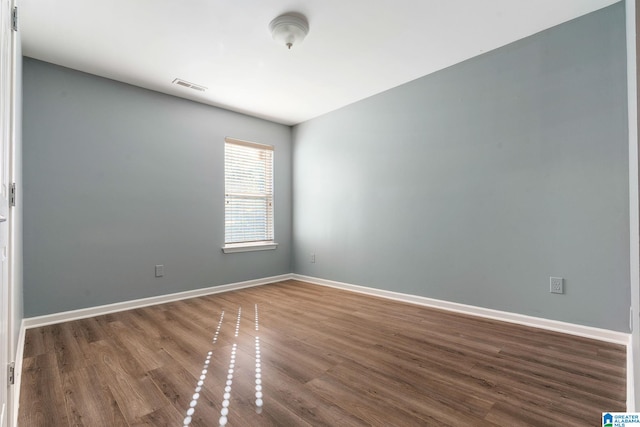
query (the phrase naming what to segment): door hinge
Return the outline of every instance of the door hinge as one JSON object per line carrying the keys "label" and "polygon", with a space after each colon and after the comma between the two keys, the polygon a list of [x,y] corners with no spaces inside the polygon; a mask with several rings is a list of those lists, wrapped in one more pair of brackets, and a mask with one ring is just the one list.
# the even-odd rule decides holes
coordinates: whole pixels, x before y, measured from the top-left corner
{"label": "door hinge", "polygon": [[10,185],[9,198],[9,205],[13,207],[14,206],[16,205],[16,185],[17,184],[13,183]]}
{"label": "door hinge", "polygon": [[8,366],[8,384],[10,385],[14,385],[15,381],[15,362],[11,362]]}
{"label": "door hinge", "polygon": [[11,15],[11,22],[12,30],[14,31],[18,31],[18,10],[17,6],[14,6]]}

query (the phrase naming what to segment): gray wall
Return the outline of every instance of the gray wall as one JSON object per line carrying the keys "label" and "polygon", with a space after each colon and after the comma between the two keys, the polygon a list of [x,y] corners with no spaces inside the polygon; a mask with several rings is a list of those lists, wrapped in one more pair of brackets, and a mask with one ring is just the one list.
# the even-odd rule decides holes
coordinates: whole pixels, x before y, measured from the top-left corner
{"label": "gray wall", "polygon": [[[619,331],[629,331],[629,242],[625,35],[624,3],[620,3],[396,88],[294,127],[294,269],[295,273]],[[565,277],[565,295],[549,294],[549,276]],[[309,263],[311,252],[316,252],[316,264]]]}
{"label": "gray wall", "polygon": [[[291,128],[123,84],[31,59],[24,59],[24,300],[26,317],[34,316],[288,273],[291,269]],[[224,236],[224,182],[223,157],[225,136],[275,145],[275,236],[280,246],[274,251],[228,254],[221,253]],[[154,264],[165,264],[165,278],[154,278]]]}

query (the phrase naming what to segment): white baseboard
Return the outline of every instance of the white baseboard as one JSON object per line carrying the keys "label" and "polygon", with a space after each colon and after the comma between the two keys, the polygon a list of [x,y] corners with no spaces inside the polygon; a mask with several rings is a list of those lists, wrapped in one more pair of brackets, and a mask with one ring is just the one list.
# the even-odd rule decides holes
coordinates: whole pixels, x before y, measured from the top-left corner
{"label": "white baseboard", "polygon": [[23,361],[26,329],[24,324],[24,320],[23,318],[19,333],[15,358],[14,383],[12,395],[12,401],[9,402],[12,406],[12,411],[10,412],[12,420],[8,425],[11,426],[18,426],[19,405],[21,385],[21,377]]}
{"label": "white baseboard", "polygon": [[552,331],[624,345],[628,345],[630,341],[630,334],[592,327],[541,318],[491,309],[413,295],[378,289],[296,274],[292,274],[292,278],[314,284],[332,287],[404,302],[436,308],[470,315],[529,326]]}
{"label": "white baseboard", "polygon": [[286,274],[282,275],[223,285],[204,288],[164,295],[87,308],[52,314],[23,319],[23,326],[27,329],[71,321],[108,314],[128,310],[186,299],[263,285],[291,279],[292,274]]}
{"label": "white baseboard", "polygon": [[170,302],[268,284],[291,279],[303,281],[313,284],[332,287],[399,301],[457,312],[464,314],[524,325],[623,345],[628,345],[630,341],[630,334],[598,328],[541,318],[452,302],[414,295],[379,289],[296,274],[286,274],[270,277],[158,296],[82,309],[23,319],[22,329],[27,329],[107,314],[122,311]]}

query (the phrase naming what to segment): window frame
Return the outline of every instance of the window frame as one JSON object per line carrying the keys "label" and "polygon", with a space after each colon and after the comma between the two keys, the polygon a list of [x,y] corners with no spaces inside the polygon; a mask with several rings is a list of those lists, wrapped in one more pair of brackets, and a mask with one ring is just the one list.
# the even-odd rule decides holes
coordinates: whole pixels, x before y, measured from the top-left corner
{"label": "window frame", "polygon": [[[224,222],[225,226],[224,231],[224,244],[221,249],[225,253],[232,253],[254,251],[259,251],[276,249],[278,245],[275,241],[275,205],[274,201],[275,185],[274,173],[275,153],[275,146],[242,140],[230,137],[225,137],[224,154],[224,184],[224,197],[225,209]],[[270,217],[271,221],[269,221],[269,214],[265,217],[265,222],[270,223],[272,240],[264,240],[227,243],[227,222],[228,218],[227,211],[228,198],[230,197],[227,186],[227,149],[228,145],[233,145],[242,146],[258,150],[271,151],[271,176],[270,195],[267,193],[266,199],[271,201],[270,209],[271,211]],[[256,197],[261,198],[266,196],[246,194],[248,199]]]}

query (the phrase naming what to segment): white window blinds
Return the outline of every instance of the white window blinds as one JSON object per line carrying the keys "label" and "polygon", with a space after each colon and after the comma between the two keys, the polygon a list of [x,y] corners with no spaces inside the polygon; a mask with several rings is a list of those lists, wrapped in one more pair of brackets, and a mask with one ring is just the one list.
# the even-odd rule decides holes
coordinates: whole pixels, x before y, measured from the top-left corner
{"label": "white window blinds", "polygon": [[264,145],[225,137],[225,244],[232,244],[258,242],[273,242],[273,146]]}

